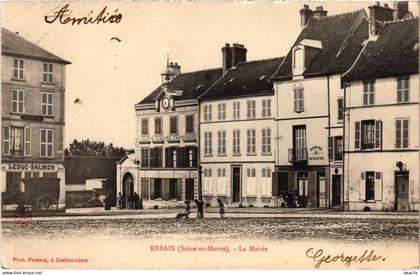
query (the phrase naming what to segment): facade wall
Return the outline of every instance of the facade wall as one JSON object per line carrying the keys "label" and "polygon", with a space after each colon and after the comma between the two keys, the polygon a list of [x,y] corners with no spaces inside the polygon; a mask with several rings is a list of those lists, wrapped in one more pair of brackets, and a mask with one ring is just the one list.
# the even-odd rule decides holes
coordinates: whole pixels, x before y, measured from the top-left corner
{"label": "facade wall", "polygon": [[[346,120],[346,149],[348,153],[345,160],[346,179],[345,177],[346,207],[350,210],[363,210],[366,206],[373,210],[392,210],[397,209],[397,186],[395,174],[401,171],[408,172],[409,210],[418,210],[419,206],[418,187],[419,147],[419,86],[418,75],[412,75],[409,79],[409,101],[405,103],[397,103],[397,77],[375,79],[375,100],[373,105],[363,106],[363,81],[352,82],[346,92],[347,98],[347,104],[349,114]],[[380,147],[366,149],[356,147],[356,122],[361,122],[368,120],[381,121]],[[396,119],[408,119],[408,148],[397,148],[396,142]],[[369,170],[378,174],[374,181],[374,199],[367,200],[366,191],[366,174]],[[365,141],[362,128],[361,145]],[[398,161],[403,163],[402,167],[397,166]],[[376,138],[376,128],[374,134]]]}
{"label": "facade wall", "polygon": [[[64,157],[64,112],[65,90],[65,65],[53,62],[53,77],[51,83],[43,82],[43,67],[45,62],[35,59],[23,58],[24,64],[23,79],[14,79],[13,72],[14,57],[2,55],[2,149],[1,186],[2,194],[12,205],[15,192],[24,192],[24,184],[19,180],[25,177],[41,177],[52,176],[60,179],[60,185],[59,208],[65,208],[65,180]],[[41,156],[41,129],[52,129],[52,156]],[[30,150],[13,150],[12,144],[19,141],[13,137],[12,131],[14,127],[23,129],[25,135],[26,128],[30,129],[29,139],[22,136],[26,140],[20,144],[30,146]],[[23,90],[23,108],[16,111],[12,109],[12,90]],[[42,113],[42,93],[48,93],[52,95],[52,113]],[[13,195],[5,191],[13,185]],[[7,150],[7,143],[11,150]],[[42,166],[47,163],[51,166]],[[17,188],[20,182],[21,187]]]}
{"label": "facade wall", "polygon": [[[141,196],[144,201],[150,200],[159,205],[167,206],[169,201],[176,205],[182,203],[187,199],[199,198],[199,181],[197,163],[189,167],[174,165],[177,167],[167,166],[166,159],[169,158],[165,149],[172,148],[195,148],[195,154],[198,154],[198,105],[196,101],[177,101],[173,100],[174,107],[166,110],[161,106],[157,111],[154,104],[149,108],[136,108],[136,139],[135,154],[117,166],[117,194],[123,191],[125,178],[123,176],[130,174],[134,182],[132,192],[136,192]],[[162,148],[162,164],[158,167],[153,167],[150,163],[146,165],[142,162],[142,149],[152,150],[154,148]],[[177,134],[170,134],[170,117],[176,117],[178,130]],[[193,132],[186,132],[186,116],[193,116]],[[155,118],[160,118],[162,122],[161,128],[162,134],[155,134]],[[148,131],[146,135],[142,130],[142,121],[148,120]],[[160,181],[160,195],[154,190],[155,186],[155,179]],[[188,187],[186,181],[192,181],[193,188]],[[170,190],[175,191],[175,196],[169,194]],[[192,163],[189,156],[185,156]],[[133,161],[139,161],[138,165]],[[162,104],[160,100],[158,104]],[[193,158],[197,159],[197,155]]]}
{"label": "facade wall", "polygon": [[[246,98],[242,98],[201,102],[200,111],[201,120],[200,139],[200,161],[202,168],[203,196],[204,200],[212,205],[216,205],[218,197],[230,205],[257,206],[273,206],[272,197],[272,173],[274,169],[274,148],[275,126],[273,118],[275,113],[275,106],[274,97],[269,96],[257,96]],[[247,130],[255,130],[255,152],[248,152]],[[263,152],[263,129],[270,129],[271,134],[269,140],[270,148],[269,152]],[[218,132],[226,132],[225,149],[225,153],[218,153]],[[205,148],[206,142],[205,133],[212,133],[212,154],[208,154]],[[247,112],[248,101],[255,101],[255,118],[249,118]],[[218,104],[226,104],[226,118],[218,119]],[[212,106],[212,121],[205,120],[205,106]],[[263,116],[263,101],[271,100],[270,115],[266,112]],[[234,131],[239,134],[238,150],[234,152]],[[234,116],[234,104],[239,104],[239,116]],[[239,171],[234,180],[233,172],[234,166]],[[234,187],[237,191],[234,199]],[[238,181],[238,186],[233,182]]]}
{"label": "facade wall", "polygon": [[[277,105],[276,126],[277,130],[276,155],[276,170],[278,195],[283,204],[287,204],[287,197],[296,199],[298,207],[329,207],[329,181],[328,137],[333,131],[339,135],[339,123],[329,121],[329,114],[335,105],[331,100],[339,95],[339,77],[317,77],[315,78],[299,79],[275,83],[275,93]],[[296,133],[294,129],[299,127],[305,129],[306,135],[306,147],[304,148],[307,153],[298,153]],[[303,108],[296,108],[296,100],[295,89],[303,89]],[[327,93],[330,88],[330,95]],[[294,205],[287,205],[293,208]]]}

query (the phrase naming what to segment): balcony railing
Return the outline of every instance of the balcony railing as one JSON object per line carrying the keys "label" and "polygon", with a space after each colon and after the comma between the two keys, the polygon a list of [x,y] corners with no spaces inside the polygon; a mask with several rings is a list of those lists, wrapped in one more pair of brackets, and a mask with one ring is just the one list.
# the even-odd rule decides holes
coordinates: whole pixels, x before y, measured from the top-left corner
{"label": "balcony railing", "polygon": [[308,160],[308,152],[307,148],[301,148],[297,149],[293,148],[291,148],[288,150],[289,158],[289,162],[292,163],[298,163],[307,162]]}

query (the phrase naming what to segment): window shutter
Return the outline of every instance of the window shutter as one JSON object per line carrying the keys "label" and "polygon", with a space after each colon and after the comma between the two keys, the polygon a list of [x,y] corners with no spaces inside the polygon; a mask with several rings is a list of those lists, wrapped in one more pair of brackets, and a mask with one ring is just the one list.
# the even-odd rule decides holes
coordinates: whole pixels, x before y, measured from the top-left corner
{"label": "window shutter", "polygon": [[329,161],[334,161],[334,137],[328,137],[328,155]]}
{"label": "window shutter", "polygon": [[157,148],[150,148],[150,164],[149,162],[150,167],[156,167],[155,158],[155,149]]}
{"label": "window shutter", "polygon": [[376,120],[375,123],[375,148],[380,149],[382,148],[382,121],[378,120]]}
{"label": "window shutter", "polygon": [[192,153],[192,165],[193,167],[197,167],[198,165],[197,160],[198,162],[198,149],[197,147],[193,147],[192,150],[193,150]]}
{"label": "window shutter", "polygon": [[367,105],[368,103],[368,82],[366,81],[367,82],[363,82],[363,105]]}
{"label": "window shutter", "polygon": [[172,167],[171,163],[172,155],[171,148],[165,148],[165,167]]}
{"label": "window shutter", "polygon": [[177,199],[178,201],[182,201],[182,179],[177,179],[176,181],[176,185]]}
{"label": "window shutter", "polygon": [[375,175],[375,184],[374,189],[375,187],[374,193],[375,191],[374,197],[376,201],[381,201],[382,199],[382,190],[383,180],[383,176],[382,172],[376,172]]}
{"label": "window shutter", "polygon": [[24,156],[30,156],[31,154],[31,128],[27,127],[25,127],[24,130]]}
{"label": "window shutter", "polygon": [[142,178],[141,181],[141,197],[144,199],[148,199],[149,197],[149,179],[145,178]]}
{"label": "window shutter", "polygon": [[277,196],[278,194],[278,185],[276,173],[277,172],[273,172],[272,175],[272,196]]}
{"label": "window shutter", "polygon": [[360,197],[359,199],[364,201],[366,199],[365,190],[366,186],[365,179],[365,172],[362,172],[361,175],[359,183],[360,183],[359,186],[359,193]]}
{"label": "window shutter", "polygon": [[360,126],[360,121],[356,121],[358,122],[355,122],[355,148],[356,150],[360,150],[361,131],[360,127],[361,125]]}
{"label": "window shutter", "polygon": [[298,102],[297,89],[292,90],[294,91],[294,110],[295,112],[298,111]]}
{"label": "window shutter", "polygon": [[3,154],[6,155],[10,155],[10,129],[7,125],[7,127],[3,127]]}
{"label": "window shutter", "polygon": [[171,199],[169,197],[170,194],[169,193],[169,189],[170,187],[169,186],[171,183],[169,179],[162,179],[162,198],[163,200],[167,200]]}

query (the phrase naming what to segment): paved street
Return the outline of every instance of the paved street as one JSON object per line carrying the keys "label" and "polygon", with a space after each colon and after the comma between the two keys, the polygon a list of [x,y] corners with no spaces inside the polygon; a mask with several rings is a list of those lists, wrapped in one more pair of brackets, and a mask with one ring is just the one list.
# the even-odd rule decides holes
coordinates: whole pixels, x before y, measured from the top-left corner
{"label": "paved street", "polygon": [[81,238],[100,236],[106,238],[117,239],[171,237],[171,235],[178,235],[205,238],[254,238],[268,240],[317,239],[329,239],[349,242],[358,241],[394,240],[411,241],[416,240],[418,236],[418,219],[416,215],[408,215],[402,216],[394,215],[355,213],[321,213],[317,212],[295,213],[228,213],[226,218],[219,218],[217,212],[206,213],[206,219],[195,219],[195,213],[191,213],[191,218],[187,220],[175,220],[175,208],[172,213],[161,211],[149,213],[125,214],[114,216],[90,216],[34,217],[24,226],[16,226],[13,218],[3,219],[2,225],[3,237],[7,239],[33,237],[51,239],[68,237]]}

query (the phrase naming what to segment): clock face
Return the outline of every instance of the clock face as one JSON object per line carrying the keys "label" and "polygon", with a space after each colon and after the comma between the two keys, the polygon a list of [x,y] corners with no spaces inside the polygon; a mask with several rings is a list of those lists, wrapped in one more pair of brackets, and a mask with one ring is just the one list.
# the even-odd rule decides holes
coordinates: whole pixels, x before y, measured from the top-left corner
{"label": "clock face", "polygon": [[164,97],[162,100],[162,106],[164,109],[168,109],[170,105],[170,99],[168,97]]}

